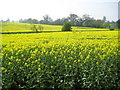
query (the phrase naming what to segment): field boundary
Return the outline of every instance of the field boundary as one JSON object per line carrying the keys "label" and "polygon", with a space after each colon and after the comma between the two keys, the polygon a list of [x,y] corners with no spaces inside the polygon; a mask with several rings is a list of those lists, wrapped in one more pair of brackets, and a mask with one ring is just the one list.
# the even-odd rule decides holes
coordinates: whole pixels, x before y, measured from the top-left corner
{"label": "field boundary", "polygon": [[47,33],[60,32],[81,32],[94,31],[110,31],[108,30],[81,30],[77,31],[47,31],[35,32],[6,32],[0,33],[1,34],[20,34],[33,33]]}

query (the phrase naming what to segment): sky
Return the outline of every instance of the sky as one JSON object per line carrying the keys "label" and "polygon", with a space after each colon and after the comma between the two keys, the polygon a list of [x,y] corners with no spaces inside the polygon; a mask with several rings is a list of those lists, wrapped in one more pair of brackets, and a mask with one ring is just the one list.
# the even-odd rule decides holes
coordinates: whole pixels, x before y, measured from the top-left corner
{"label": "sky", "polygon": [[0,9],[1,13],[0,14],[0,21],[1,19],[5,20],[9,18],[9,19],[14,20],[18,20],[22,18],[23,19],[27,18],[31,18],[40,20],[44,18],[42,17],[47,14],[54,20],[60,18],[69,16],[69,14],[76,14],[81,17],[85,14],[89,14],[91,16],[89,17],[94,17],[96,19],[102,19],[104,15],[105,17],[106,15],[107,20],[112,21],[117,21],[118,19],[118,1],[120,0],[0,0]]}

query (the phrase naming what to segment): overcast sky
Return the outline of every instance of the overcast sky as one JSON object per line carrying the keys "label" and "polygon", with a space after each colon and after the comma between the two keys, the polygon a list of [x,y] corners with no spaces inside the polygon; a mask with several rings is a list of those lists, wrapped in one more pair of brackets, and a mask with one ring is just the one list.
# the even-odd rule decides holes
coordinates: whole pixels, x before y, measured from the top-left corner
{"label": "overcast sky", "polygon": [[44,18],[42,17],[47,14],[53,19],[62,18],[62,17],[66,17],[70,14],[76,14],[81,17],[82,17],[83,14],[88,14],[96,19],[102,19],[104,15],[105,16],[107,17],[107,20],[114,20],[114,21],[118,20],[118,1],[120,0],[0,0],[0,12],[1,10],[0,17],[0,21],[1,19],[6,20],[8,18],[12,19],[13,20],[18,20],[22,18],[23,19],[28,18],[32,18],[40,20]]}

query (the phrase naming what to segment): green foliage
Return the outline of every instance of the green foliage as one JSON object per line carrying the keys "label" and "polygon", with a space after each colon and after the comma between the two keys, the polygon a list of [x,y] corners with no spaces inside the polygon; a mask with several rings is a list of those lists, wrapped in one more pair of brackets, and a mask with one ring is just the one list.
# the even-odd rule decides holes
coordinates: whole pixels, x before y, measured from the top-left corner
{"label": "green foliage", "polygon": [[[56,25],[62,25],[66,22],[71,22],[72,27],[73,26],[77,26],[90,27],[101,28],[105,27],[105,29],[108,25],[107,26],[106,21],[107,19],[104,15],[103,19],[96,19],[92,17],[89,16],[91,15],[85,14],[81,17],[75,14],[71,14],[67,17],[59,18],[55,20],[51,20],[53,19],[48,15],[44,15],[43,18],[43,20],[38,21],[40,20],[30,18],[26,19],[20,19],[19,22],[22,23],[37,24],[41,24]],[[10,22],[11,21],[8,17],[8,19],[4,21],[5,20],[0,20],[0,22]],[[107,23],[112,24],[110,23],[114,24],[118,22],[108,21]]]}
{"label": "green foliage", "polygon": [[109,23],[108,22],[104,22],[103,25],[104,28],[109,28]]}
{"label": "green foliage", "polygon": [[43,30],[43,29],[42,25],[38,25],[38,30],[41,30],[39,31]]}
{"label": "green foliage", "polygon": [[114,28],[111,28],[108,30],[113,31],[114,31]]}
{"label": "green foliage", "polygon": [[114,30],[118,28],[118,27],[117,23],[112,22],[109,26],[109,30],[113,31]]}
{"label": "green foliage", "polygon": [[20,23],[24,23],[35,24],[39,24],[39,21],[36,19],[29,18],[27,19],[23,19],[25,20],[21,19],[19,21]]}
{"label": "green foliage", "polygon": [[[21,23],[2,23],[2,32],[5,33],[10,32],[8,33],[13,32],[31,32],[33,25],[35,25],[38,30],[38,31],[42,31],[43,30],[45,31],[49,31],[52,32],[50,31],[55,32],[53,31],[57,32],[56,31],[60,32],[62,27],[61,25],[52,25],[38,24],[33,24]],[[72,31],[81,31],[88,30],[86,31],[96,30],[94,31],[99,30],[109,30],[107,29],[99,28],[85,27],[80,27],[72,26]],[[36,31],[34,30],[33,30],[34,32]]]}
{"label": "green foliage", "polygon": [[38,32],[36,25],[32,25],[31,30],[36,30],[34,31]]}
{"label": "green foliage", "polygon": [[40,25],[32,25],[31,30],[35,30],[33,31],[39,32],[39,29],[40,31],[43,30],[43,27]]}
{"label": "green foliage", "polygon": [[62,28],[62,31],[72,31],[71,24],[70,22],[66,22],[66,24],[65,22]]}
{"label": "green foliage", "polygon": [[120,18],[117,22],[118,25],[118,29],[120,29]]}
{"label": "green foliage", "polygon": [[103,27],[103,21],[99,19],[95,21],[95,26],[96,28]]}

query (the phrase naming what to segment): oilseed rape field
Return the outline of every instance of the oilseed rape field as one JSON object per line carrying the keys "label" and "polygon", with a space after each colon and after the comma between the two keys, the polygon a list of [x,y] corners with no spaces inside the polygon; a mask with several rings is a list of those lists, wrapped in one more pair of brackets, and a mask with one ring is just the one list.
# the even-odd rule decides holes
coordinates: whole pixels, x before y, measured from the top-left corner
{"label": "oilseed rape field", "polygon": [[[8,33],[13,32],[32,32],[30,31],[34,32],[36,31],[35,30],[33,31],[32,29],[31,31],[32,24],[31,24],[23,23],[2,23],[2,31],[0,33],[3,32],[1,33],[6,33],[10,32]],[[48,25],[42,24],[42,27],[45,28],[41,31],[43,32],[47,32],[47,31],[49,32],[52,31],[50,32],[54,31],[53,32],[57,31],[57,32],[61,31],[62,26],[58,25]],[[72,27],[72,30],[75,31],[81,31],[79,30],[83,31],[87,31],[86,30],[88,31],[99,30],[109,30],[107,29],[101,28],[97,28],[83,27]],[[38,26],[40,24],[33,24],[34,25]]]}
{"label": "oilseed rape field", "polygon": [[[119,59],[120,57],[119,53],[120,54],[118,46],[118,31],[110,31],[106,29],[100,29],[80,27],[73,27],[73,31],[69,32],[55,32],[31,33],[9,34],[2,34],[2,68],[1,66],[2,72],[2,88],[5,89],[7,88],[12,89],[12,88],[17,89],[32,89],[39,90],[44,89],[77,90],[83,88],[90,88],[94,89],[105,88],[120,88],[120,63]],[[43,25],[43,27],[50,31],[52,30],[61,31],[60,30],[61,26],[53,26],[53,30],[52,25]],[[14,28],[10,29],[4,29],[9,27],[3,27],[3,32],[7,31],[11,32],[12,29],[12,31],[16,31]],[[29,27],[28,30],[30,31]],[[18,25],[20,28],[19,24]],[[90,31],[87,30],[92,30]]]}

